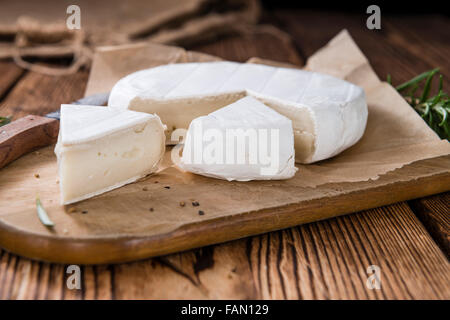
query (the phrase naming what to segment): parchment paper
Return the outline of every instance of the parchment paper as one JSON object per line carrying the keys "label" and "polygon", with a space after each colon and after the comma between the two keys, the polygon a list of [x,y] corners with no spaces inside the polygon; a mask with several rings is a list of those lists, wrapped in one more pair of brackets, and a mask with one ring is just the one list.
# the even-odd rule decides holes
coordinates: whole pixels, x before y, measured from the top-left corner
{"label": "parchment paper", "polygon": [[[368,100],[369,110],[368,124],[363,137],[357,144],[333,158],[309,165],[297,165],[299,169],[295,178],[295,184],[304,187],[315,187],[322,184],[364,181],[375,179],[388,172],[417,161],[450,154],[450,143],[439,138],[397,92],[391,85],[380,81],[367,60],[347,31],[343,30],[325,46],[308,59],[305,69],[332,75],[346,80],[364,88]],[[129,46],[113,47],[105,47],[98,50],[95,55],[85,95],[108,92],[118,80],[129,73],[163,64],[200,61],[212,61],[221,59],[208,55],[186,51],[182,48],[153,44],[143,43]],[[253,57],[249,62],[256,63],[277,64]]]}

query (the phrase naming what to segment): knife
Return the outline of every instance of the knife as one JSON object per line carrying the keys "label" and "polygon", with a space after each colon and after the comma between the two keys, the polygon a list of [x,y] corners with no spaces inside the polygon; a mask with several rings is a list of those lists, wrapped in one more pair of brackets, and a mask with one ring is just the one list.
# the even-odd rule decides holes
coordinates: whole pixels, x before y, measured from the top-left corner
{"label": "knife", "polygon": [[[27,116],[0,127],[0,169],[25,154],[42,147],[50,145],[56,142],[58,136],[59,130],[60,110],[50,113],[44,116],[30,115]],[[71,104],[102,106],[106,105],[109,97],[109,93],[99,93],[77,100]]]}

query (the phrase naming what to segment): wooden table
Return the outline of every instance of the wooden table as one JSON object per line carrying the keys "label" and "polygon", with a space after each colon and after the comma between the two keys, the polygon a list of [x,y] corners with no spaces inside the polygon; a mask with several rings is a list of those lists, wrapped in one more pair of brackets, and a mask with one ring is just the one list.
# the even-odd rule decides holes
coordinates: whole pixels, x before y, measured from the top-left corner
{"label": "wooden table", "polygon": [[[116,265],[82,266],[82,290],[69,290],[66,285],[66,266],[33,261],[0,250],[0,299],[211,299],[404,299],[450,299],[450,271],[448,258],[450,254],[450,193],[438,195],[356,213],[350,215],[190,251],[138,262]],[[263,21],[277,26],[292,37],[291,42],[265,29],[241,36],[223,38],[211,43],[193,46],[188,49],[213,54],[230,60],[244,61],[253,56],[302,65],[307,58],[342,29],[348,29],[381,78],[390,73],[395,84],[405,81],[426,70],[439,66],[446,77],[444,87],[449,92],[450,66],[450,39],[448,18],[438,15],[430,15],[419,17],[382,15],[382,30],[372,31],[365,28],[365,14],[324,13],[305,10],[276,10],[265,14]],[[82,70],[70,76],[52,77],[22,70],[10,61],[0,61],[0,115],[13,115],[15,119],[30,114],[45,114],[58,108],[59,104],[79,99],[84,92],[89,70]],[[371,290],[366,287],[369,265],[379,265],[381,273],[381,290]]]}

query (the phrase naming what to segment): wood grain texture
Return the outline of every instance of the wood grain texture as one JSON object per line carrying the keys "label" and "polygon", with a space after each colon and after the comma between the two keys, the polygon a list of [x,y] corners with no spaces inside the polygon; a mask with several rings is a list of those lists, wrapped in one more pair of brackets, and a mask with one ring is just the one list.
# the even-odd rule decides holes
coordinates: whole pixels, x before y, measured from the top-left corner
{"label": "wood grain texture", "polygon": [[[302,57],[308,57],[321,47],[326,44],[328,40],[344,28],[350,32],[355,41],[367,57],[380,79],[386,79],[387,75],[391,74],[394,84],[399,84],[412,78],[418,74],[436,67],[440,67],[445,75],[450,74],[448,59],[449,46],[447,30],[450,26],[449,19],[444,16],[438,15],[420,16],[420,18],[412,16],[383,16],[381,30],[368,30],[366,26],[366,17],[358,13],[329,12],[325,14],[312,10],[301,9],[303,10],[279,10],[269,16],[269,20],[278,24],[281,28],[292,36],[294,42]],[[446,76],[444,80],[444,89],[450,85],[450,77]]]}
{"label": "wood grain texture", "polygon": [[[448,284],[450,280],[449,263],[425,229],[418,221],[405,202],[387,207],[380,208],[245,239],[138,262],[116,265],[82,266],[82,290],[69,290],[65,285],[67,278],[66,265],[38,263],[3,252],[0,258],[0,298],[81,299],[317,299],[450,299]],[[369,290],[366,285],[368,276],[367,267],[371,265],[378,265],[381,271],[381,290]]]}
{"label": "wood grain texture", "polygon": [[[227,182],[181,172],[175,168],[170,168],[134,183],[73,205],[63,206],[59,205],[59,190],[56,159],[52,147],[46,147],[17,160],[1,170],[0,191],[0,232],[0,243],[6,249],[27,257],[51,262],[87,264],[126,262],[222,242],[324,219],[344,214],[441,192],[448,191],[450,184],[450,156],[419,161],[383,175],[376,180],[348,183],[325,184],[312,188],[302,187],[301,175],[297,175],[286,183],[282,181],[260,181],[253,183]],[[34,200],[37,193],[56,227],[46,228],[38,221]],[[195,200],[201,205],[196,207],[189,204]],[[183,200],[189,205],[182,207],[178,204]],[[197,214],[199,209],[205,211],[204,215]],[[165,155],[170,156],[170,150]]]}
{"label": "wood grain texture", "polygon": [[[393,46],[404,48],[415,60],[420,60],[428,69],[439,67],[445,78],[444,87],[448,88],[450,84],[450,79],[448,76],[450,73],[450,65],[447,60],[450,55],[450,34],[448,31],[450,27],[450,22],[447,16],[436,15],[426,15],[427,24],[423,24],[421,21],[422,16],[393,17],[389,16],[384,19],[384,23],[389,32],[385,35],[389,42]],[[407,81],[409,78],[402,78],[406,76],[399,73],[400,81]]]}
{"label": "wood grain texture", "polygon": [[[0,114],[13,115],[13,121],[26,116],[32,114],[41,116],[59,109],[62,103],[69,103],[82,97],[88,76],[88,70],[82,70],[72,75],[66,76],[48,76],[35,73],[34,72],[26,73],[19,83],[11,90],[6,98],[0,102]],[[14,67],[13,63],[10,64]]]}
{"label": "wood grain texture", "polygon": [[[17,298],[12,292],[27,292],[22,298],[55,299],[69,298],[94,299],[112,299],[141,298],[145,299],[180,298],[240,298],[285,297],[295,299],[342,299],[349,296],[361,299],[422,299],[449,298],[448,262],[424,228],[405,203],[389,206],[253,237],[139,262],[110,266],[82,266],[82,290],[74,292],[65,286],[66,274],[64,265],[35,262],[1,251],[0,256],[0,299]],[[366,268],[370,264],[379,264],[382,272],[382,290],[367,290],[364,284],[367,278]],[[378,53],[365,52],[371,60],[376,59],[376,69],[379,75],[384,63],[389,64],[391,59],[395,59],[391,52],[377,57]],[[406,74],[401,65],[392,64],[390,71],[394,77],[404,75],[405,80],[423,70],[409,69]],[[335,32],[321,38],[318,30],[313,36],[305,34],[299,45],[322,39],[317,48],[323,45]],[[311,12],[309,20],[325,23],[321,31],[326,33],[328,27],[323,14]],[[83,83],[74,80],[69,90],[77,98],[81,96]],[[225,54],[218,50],[211,52],[227,59],[238,60],[232,51]],[[259,40],[254,38],[235,46],[248,48]],[[43,95],[29,101],[35,106],[46,101]],[[265,58],[277,59],[276,53]],[[293,15],[293,19],[306,18]],[[357,41],[364,40],[364,34]],[[379,41],[387,41],[382,36]],[[265,56],[260,51],[257,56]]]}
{"label": "wood grain texture", "polygon": [[[25,75],[26,71],[13,64],[8,60],[0,61],[0,101],[6,97],[17,82]],[[0,111],[0,116],[7,116],[10,114],[4,114]]]}
{"label": "wood grain texture", "polygon": [[0,169],[21,156],[39,148],[50,145],[56,142],[59,130],[59,120],[42,117],[38,116],[28,115],[0,128]]}
{"label": "wood grain texture", "polygon": [[450,260],[450,192],[442,194],[415,200],[409,202],[409,204],[421,221],[426,227],[440,246]]}
{"label": "wood grain texture", "polygon": [[219,41],[195,46],[196,47],[190,47],[194,50],[223,58],[223,59],[241,62],[245,62],[253,57],[258,57],[264,59],[292,64],[300,66],[304,65],[306,61],[293,49],[291,41],[281,40],[272,34],[268,34],[263,32],[264,33],[257,33],[253,35],[249,35],[242,37],[235,36],[224,38]]}

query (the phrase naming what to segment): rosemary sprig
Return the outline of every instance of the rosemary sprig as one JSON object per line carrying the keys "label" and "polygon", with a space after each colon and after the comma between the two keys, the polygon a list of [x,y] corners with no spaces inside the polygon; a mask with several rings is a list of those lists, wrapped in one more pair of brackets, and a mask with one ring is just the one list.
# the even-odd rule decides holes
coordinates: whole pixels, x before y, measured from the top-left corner
{"label": "rosemary sprig", "polygon": [[40,220],[43,225],[49,227],[53,227],[54,225],[54,224],[50,219],[47,214],[40,200],[39,196],[38,195],[36,198],[36,203],[37,213]]}
{"label": "rosemary sprig", "polygon": [[7,124],[11,122],[11,118],[10,116],[4,117],[0,116],[0,127]]}
{"label": "rosemary sprig", "polygon": [[[438,134],[441,139],[446,139],[450,142],[450,102],[448,94],[443,91],[443,77],[441,73],[439,76],[439,85],[437,95],[430,96],[432,83],[435,76],[439,71],[439,67],[429,71],[425,72],[406,82],[394,88],[407,100],[407,101],[433,130]],[[420,86],[425,81],[421,95],[417,97],[416,93]],[[391,76],[387,75],[387,83],[392,84]]]}

